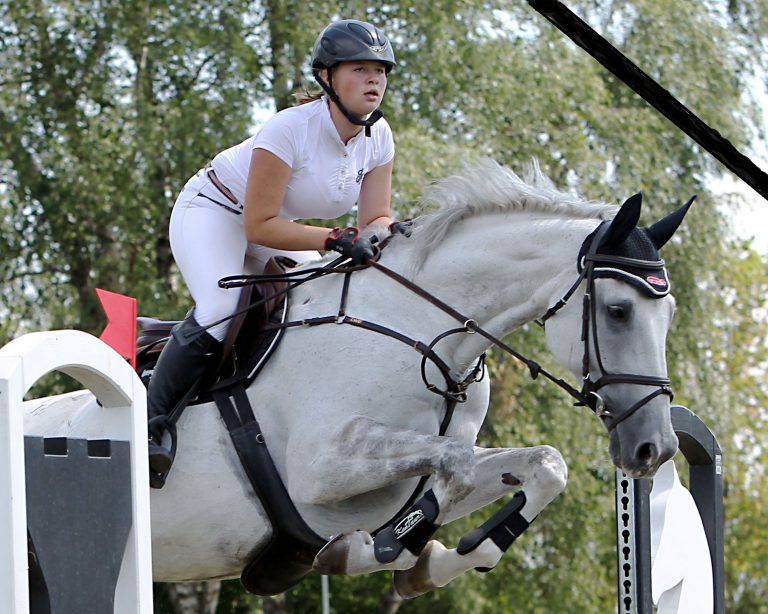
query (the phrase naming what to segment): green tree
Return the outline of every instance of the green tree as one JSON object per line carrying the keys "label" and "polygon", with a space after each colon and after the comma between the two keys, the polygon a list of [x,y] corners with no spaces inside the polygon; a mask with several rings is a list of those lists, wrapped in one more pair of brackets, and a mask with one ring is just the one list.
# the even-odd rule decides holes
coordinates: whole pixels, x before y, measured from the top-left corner
{"label": "green tree", "polygon": [[174,279],[167,235],[168,216],[175,194],[188,176],[217,151],[222,140],[235,141],[247,131],[261,73],[263,57],[250,45],[259,16],[249,14],[247,2],[219,2],[216,7],[204,2],[167,3],[147,2],[5,2],[0,3],[0,26],[3,32],[0,101],[0,141],[3,151],[3,254],[4,300],[13,320],[5,335],[17,334],[26,328],[74,326],[95,332],[102,320],[93,289],[99,286],[139,296],[142,311],[170,315],[179,311],[178,280]]}

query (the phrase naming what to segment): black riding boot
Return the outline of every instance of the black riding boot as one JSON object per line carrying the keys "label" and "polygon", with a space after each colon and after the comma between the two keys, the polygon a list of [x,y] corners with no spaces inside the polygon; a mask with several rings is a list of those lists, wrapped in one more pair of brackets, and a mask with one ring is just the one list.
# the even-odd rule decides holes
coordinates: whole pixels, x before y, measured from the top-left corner
{"label": "black riding boot", "polygon": [[170,468],[174,458],[169,450],[162,445],[163,434],[168,430],[166,417],[192,388],[196,386],[199,380],[219,356],[222,344],[206,331],[202,331],[190,341],[185,340],[182,334],[199,326],[191,315],[173,328],[171,336],[163,349],[152,374],[147,394],[147,402],[149,421],[149,463],[151,472],[164,475]]}

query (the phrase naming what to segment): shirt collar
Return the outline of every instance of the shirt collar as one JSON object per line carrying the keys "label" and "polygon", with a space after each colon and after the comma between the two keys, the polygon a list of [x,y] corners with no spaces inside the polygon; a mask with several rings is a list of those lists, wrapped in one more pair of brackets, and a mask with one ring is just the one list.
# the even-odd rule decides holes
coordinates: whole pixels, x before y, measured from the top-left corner
{"label": "shirt collar", "polygon": [[319,102],[322,104],[322,108],[321,113],[324,129],[328,130],[332,136],[335,142],[339,143],[339,146],[346,149],[355,145],[364,134],[364,129],[361,129],[356,135],[352,137],[346,145],[344,144],[332,119],[330,108],[330,102],[327,96],[323,95]]}

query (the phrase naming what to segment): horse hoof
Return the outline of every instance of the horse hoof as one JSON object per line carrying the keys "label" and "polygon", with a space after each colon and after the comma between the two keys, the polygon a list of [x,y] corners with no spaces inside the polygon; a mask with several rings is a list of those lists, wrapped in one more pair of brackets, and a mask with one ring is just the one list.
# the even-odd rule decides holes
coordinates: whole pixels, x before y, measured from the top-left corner
{"label": "horse hoof", "polygon": [[346,564],[348,557],[350,544],[348,534],[339,534],[326,543],[323,547],[317,554],[313,562],[313,569],[319,573],[325,575],[343,575],[346,571]]}
{"label": "horse hoof", "polygon": [[404,599],[412,599],[428,592],[437,587],[433,583],[430,577],[429,570],[429,560],[431,551],[435,542],[431,541],[427,543],[415,565],[409,569],[401,571],[395,571],[393,575],[393,584],[398,595]]}
{"label": "horse hoof", "polygon": [[313,569],[324,575],[344,575],[349,573],[349,565],[350,551],[355,550],[356,553],[361,547],[372,546],[372,538],[365,531],[353,531],[355,532],[341,534],[334,537],[318,552],[313,563]]}

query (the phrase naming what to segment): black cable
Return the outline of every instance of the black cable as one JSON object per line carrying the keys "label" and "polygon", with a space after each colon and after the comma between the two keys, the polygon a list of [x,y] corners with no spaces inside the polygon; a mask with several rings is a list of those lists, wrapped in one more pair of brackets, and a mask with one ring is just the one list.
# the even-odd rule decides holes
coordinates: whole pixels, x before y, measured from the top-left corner
{"label": "black cable", "polygon": [[556,0],[528,0],[530,5],[641,97],[762,196],[768,200],[768,175],[746,156],[737,150],[732,143],[708,125],[598,33],[560,2]]}

